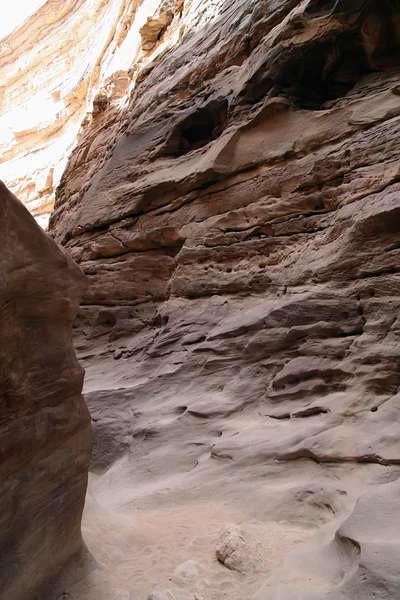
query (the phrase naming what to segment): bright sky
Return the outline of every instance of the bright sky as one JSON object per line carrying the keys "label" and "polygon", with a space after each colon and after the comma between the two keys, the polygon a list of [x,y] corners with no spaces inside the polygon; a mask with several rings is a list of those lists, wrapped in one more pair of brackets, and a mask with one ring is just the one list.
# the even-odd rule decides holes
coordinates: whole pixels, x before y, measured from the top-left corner
{"label": "bright sky", "polygon": [[0,23],[0,40],[5,37],[21,24],[32,14],[39,8],[45,4],[48,0],[9,0],[7,7],[2,13]]}

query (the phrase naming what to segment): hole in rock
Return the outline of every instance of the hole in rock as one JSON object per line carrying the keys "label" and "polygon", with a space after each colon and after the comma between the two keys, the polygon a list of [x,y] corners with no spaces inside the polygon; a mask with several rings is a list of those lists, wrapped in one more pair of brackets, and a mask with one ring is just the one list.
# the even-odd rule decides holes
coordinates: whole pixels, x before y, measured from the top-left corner
{"label": "hole in rock", "polygon": [[186,340],[181,343],[185,346],[189,346],[201,343],[205,341],[206,340],[206,336],[198,336],[200,337],[196,337],[192,340]]}
{"label": "hole in rock", "polygon": [[222,101],[212,101],[206,106],[200,107],[177,124],[165,143],[159,150],[159,154],[164,155],[171,155],[178,156],[205,146],[218,137],[226,126],[227,121],[228,105],[227,99]]}
{"label": "hole in rock", "polygon": [[153,323],[155,327],[159,328],[163,327],[167,325],[169,320],[169,316],[165,315],[161,316],[163,315],[158,314],[154,319]]}
{"label": "hole in rock", "polygon": [[292,416],[295,418],[303,418],[307,417],[320,415],[327,414],[331,411],[330,410],[322,407],[309,407],[305,409],[300,411],[299,411]]}
{"label": "hole in rock", "polygon": [[207,143],[213,139],[214,124],[211,119],[207,118],[207,114],[200,123],[195,123],[187,128],[188,129],[183,130],[182,134],[186,141],[190,144],[192,148],[199,146],[200,148],[203,144]]}
{"label": "hole in rock", "polygon": [[372,69],[362,42],[361,34],[350,33],[338,37],[335,42],[323,42],[312,45],[305,49],[298,48],[281,68],[275,79],[281,91],[286,95],[292,98],[297,106],[304,109],[316,110],[321,109],[326,102],[337,99],[346,95],[363,75],[370,73]]}
{"label": "hole in rock", "polygon": [[227,108],[229,108],[226,101],[223,106],[217,107],[204,108],[200,109],[185,119],[181,126],[181,134],[183,143],[181,145],[182,150],[190,151],[206,145],[218,137],[226,123]]}
{"label": "hole in rock", "polygon": [[270,415],[266,415],[270,418],[278,420],[290,420],[290,413],[281,413],[283,414]]}
{"label": "hole in rock", "polygon": [[331,1],[323,0],[312,0],[306,8],[304,12],[308,16],[316,18],[317,17],[321,17],[326,15],[333,11],[338,0],[329,0]]}
{"label": "hole in rock", "polygon": [[156,41],[160,41],[162,38],[167,29],[167,27],[163,27],[159,32],[157,35]]}
{"label": "hole in rock", "polygon": [[106,311],[100,311],[97,318],[96,323],[96,325],[101,325],[107,327],[114,327],[117,321],[116,317],[112,312]]}
{"label": "hole in rock", "polygon": [[209,415],[205,414],[192,410],[187,410],[188,414],[194,417],[201,419],[205,419],[209,418]]}

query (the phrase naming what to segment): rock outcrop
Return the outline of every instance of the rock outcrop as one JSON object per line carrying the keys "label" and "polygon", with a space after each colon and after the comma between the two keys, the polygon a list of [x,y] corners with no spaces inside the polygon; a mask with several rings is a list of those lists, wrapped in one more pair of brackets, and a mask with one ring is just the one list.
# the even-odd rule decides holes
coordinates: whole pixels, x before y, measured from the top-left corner
{"label": "rock outcrop", "polygon": [[399,491],[399,481],[381,486],[360,498],[352,514],[336,531],[331,531],[316,548],[315,540],[303,546],[301,550],[287,556],[282,566],[255,597],[259,600],[276,600],[276,588],[279,587],[279,598],[283,600],[291,600],[295,597],[299,600],[341,600],[345,598],[369,600],[376,598],[397,598],[400,591],[399,569],[395,563],[399,550],[399,539],[393,528],[393,524],[398,522],[396,503]]}
{"label": "rock outcrop", "polygon": [[18,199],[0,181],[0,241],[1,245],[0,312],[1,347],[0,352],[0,447],[1,451],[0,468],[0,596],[8,600],[46,600],[60,575],[67,567],[83,569],[87,553],[82,541],[80,525],[86,490],[92,436],[89,415],[82,396],[83,372],[76,359],[72,345],[72,325],[85,285],[84,275],[63,250],[44,233]]}
{"label": "rock outcrop", "polygon": [[[46,225],[54,203],[54,192],[65,166],[68,155],[74,146],[81,127],[85,128],[99,108],[96,102],[98,95],[118,101],[131,84],[128,70],[133,61],[143,61],[140,30],[152,17],[152,3],[135,0],[120,0],[85,2],[78,0],[53,0],[39,3],[43,5],[21,25],[0,41],[0,176],[12,190],[28,207],[42,225]],[[12,11],[2,17],[6,20],[14,15]],[[165,18],[162,11],[160,19]]]}
{"label": "rock outcrop", "polygon": [[[200,13],[204,10],[202,6],[185,11],[184,0],[120,0],[85,2],[81,0],[36,0],[19,9],[6,11],[0,29],[0,176],[8,186],[26,205],[41,225],[46,228],[54,203],[54,193],[66,164],[67,159],[82,134],[105,108],[112,104],[118,116],[139,76],[152,66],[153,59],[168,52],[175,45],[186,29],[195,27]],[[111,148],[108,136],[101,141],[100,146],[91,148],[87,158],[91,160]],[[214,9],[212,3],[206,10],[212,14]],[[111,127],[110,113],[107,119]]]}
{"label": "rock outcrop", "polygon": [[[199,0],[175,9],[169,46],[132,70],[133,85],[125,107],[99,96],[97,115],[87,125],[61,179],[50,229],[88,275],[89,283],[75,328],[77,350],[88,372],[86,394],[95,425],[94,471],[104,473],[109,467],[125,508],[130,502],[137,509],[178,501],[192,503],[214,498],[270,521],[286,520],[309,528],[322,526],[313,549],[330,548],[316,578],[302,569],[289,590],[287,570],[268,582],[261,598],[291,597],[347,599],[399,596],[399,571],[386,573],[384,563],[371,556],[378,546],[385,556],[394,545],[372,529],[356,532],[365,523],[355,515],[341,528],[360,496],[400,476],[399,400],[400,178],[398,137],[400,132],[400,7],[397,0],[264,0]],[[157,10],[150,21],[163,36]],[[338,567],[328,569],[328,562],[335,555]]]}

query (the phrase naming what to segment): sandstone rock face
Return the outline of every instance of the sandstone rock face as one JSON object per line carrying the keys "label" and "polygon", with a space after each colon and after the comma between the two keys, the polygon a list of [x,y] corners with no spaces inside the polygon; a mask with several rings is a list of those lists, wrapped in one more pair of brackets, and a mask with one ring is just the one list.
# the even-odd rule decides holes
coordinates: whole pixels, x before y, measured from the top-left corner
{"label": "sandstone rock face", "polygon": [[[115,118],[108,111],[107,120],[110,128],[125,105],[139,73],[150,67],[154,57],[168,51],[187,27],[195,26],[198,15],[197,8],[184,14],[184,0],[95,0],[91,2],[84,0],[33,0],[19,11],[9,9],[3,17],[4,25],[0,27],[0,176],[8,186],[28,207],[42,226],[46,226],[54,204],[54,193],[66,164],[67,158],[80,136],[107,106],[113,106]],[[86,158],[96,161],[99,154],[111,148],[112,135],[108,134],[90,149]],[[18,13],[22,23],[29,11],[33,14],[18,27]]]}
{"label": "sandstone rock face", "polygon": [[[96,440],[94,469],[101,474],[122,456],[111,472],[123,490],[124,505],[158,506],[173,499],[194,503],[213,497],[251,511],[261,518],[323,528],[313,543],[322,562],[318,577],[307,576],[303,567],[284,597],[279,595],[291,564],[263,589],[261,598],[295,597],[316,598],[399,597],[399,571],[391,572],[390,587],[381,561],[359,559],[359,545],[369,549],[380,542],[390,552],[377,530],[353,531],[364,526],[355,512],[348,526],[341,527],[362,495],[399,477],[400,443],[397,426],[399,407],[400,182],[398,137],[400,130],[400,9],[398,2],[383,0],[198,1],[185,3],[181,17],[186,24],[175,44],[135,73],[135,86],[124,109],[107,104],[84,132],[61,180],[50,230],[88,275],[89,285],[76,325],[76,347],[87,369],[87,399],[92,410]],[[368,595],[362,591],[364,575],[368,580]],[[134,480],[138,493],[127,485],[131,476]]]}
{"label": "sandstone rock face", "polygon": [[156,14],[149,16],[145,24],[140,28],[140,33],[142,40],[142,47],[145,51],[151,50],[155,47],[163,32],[170,24],[174,18],[175,0],[166,0],[159,5],[159,6]]}
{"label": "sandstone rock face", "polygon": [[[31,8],[42,5],[33,15],[0,42],[0,176],[28,207],[42,225],[46,224],[54,202],[54,191],[65,166],[68,154],[75,145],[79,129],[90,121],[92,112],[96,115],[96,103],[91,103],[99,92],[117,101],[131,83],[126,70],[141,51],[140,27],[152,10],[144,8],[135,21],[137,8],[141,3],[136,0],[119,0],[86,2],[81,0],[54,0],[47,2],[37,0]],[[16,15],[10,8],[2,18],[6,21]]]}
{"label": "sandstone rock face", "polygon": [[1,345],[0,354],[0,446],[1,450],[0,469],[0,581],[1,597],[10,600],[43,600],[48,597],[60,573],[69,566],[82,566],[86,553],[81,536],[80,525],[86,489],[91,443],[90,419],[82,395],[83,371],[76,359],[72,345],[72,325],[85,285],[83,274],[69,257],[44,233],[21,203],[0,182],[0,239],[1,243],[0,314]]}

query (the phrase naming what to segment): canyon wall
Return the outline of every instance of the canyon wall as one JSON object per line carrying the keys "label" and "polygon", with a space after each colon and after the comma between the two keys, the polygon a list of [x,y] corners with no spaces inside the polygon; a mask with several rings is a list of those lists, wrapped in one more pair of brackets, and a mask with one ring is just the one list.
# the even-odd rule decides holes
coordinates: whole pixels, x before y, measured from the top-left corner
{"label": "canyon wall", "polygon": [[83,574],[88,557],[81,535],[81,519],[85,497],[92,438],[89,414],[82,397],[83,371],[76,359],[72,344],[72,326],[85,285],[84,275],[63,250],[44,233],[21,203],[0,181],[0,241],[1,245],[0,314],[1,345],[0,354],[0,489],[0,555],[0,596],[9,600],[41,600],[51,597],[60,575],[68,569]]}
{"label": "canyon wall", "polygon": [[[398,599],[400,592],[398,517],[396,509],[400,471],[399,413],[400,171],[398,140],[400,128],[400,3],[396,0],[164,0],[95,2],[47,2],[22,28],[3,41],[0,68],[3,82],[3,165],[7,181],[37,216],[48,214],[66,154],[72,150],[56,194],[49,230],[86,273],[89,282],[74,326],[76,351],[86,371],[85,396],[91,411],[95,435],[92,463],[97,493],[94,513],[107,502],[106,515],[192,506],[240,509],[249,519],[256,518],[266,538],[277,536],[283,561],[236,579],[231,589],[218,571],[215,584],[178,580],[192,598],[240,600],[255,595],[262,600],[355,600]],[[117,572],[114,583],[141,600],[130,566]],[[308,539],[297,549],[286,545],[289,527],[299,527]],[[83,468],[72,531],[80,548],[78,518],[85,484]],[[147,586],[160,583],[162,568],[145,569]],[[77,451],[75,443],[65,456],[67,464]],[[166,543],[161,556],[173,554]],[[38,34],[42,42],[41,53],[36,52]]]}
{"label": "canyon wall", "polygon": [[[127,452],[130,459],[113,474],[137,508],[156,502],[154,488],[166,503],[174,490],[189,501],[215,494],[250,508],[268,520],[285,519],[311,527],[320,524],[325,533],[300,554],[290,558],[259,593],[262,599],[323,598],[397,598],[400,591],[399,569],[392,563],[400,545],[398,536],[385,539],[392,504],[400,465],[399,412],[400,172],[398,138],[400,130],[400,8],[397,2],[368,0],[202,1],[185,3],[173,21],[186,23],[175,45],[135,72],[134,84],[124,109],[110,100],[85,131],[70,158],[59,187],[49,229],[88,275],[89,285],[75,326],[77,349],[88,371],[86,394],[95,423],[94,470],[101,473]],[[125,488],[128,472],[138,486],[152,478],[154,489],[139,494]],[[378,500],[367,495],[383,484]]]}
{"label": "canyon wall", "polygon": [[[123,96],[131,81],[130,67],[147,59],[143,54],[141,30],[155,10],[153,0],[141,3],[137,0],[48,0],[22,24],[0,41],[0,177],[26,205],[42,226],[46,227],[54,202],[54,192],[81,129],[85,127],[107,97],[112,96],[115,101]],[[162,19],[171,20],[170,11],[161,11],[161,24],[155,32],[156,37],[164,25]],[[14,18],[17,24],[16,12],[10,8],[3,20]],[[145,27],[144,38],[149,46]],[[21,19],[25,15],[21,6]]]}

